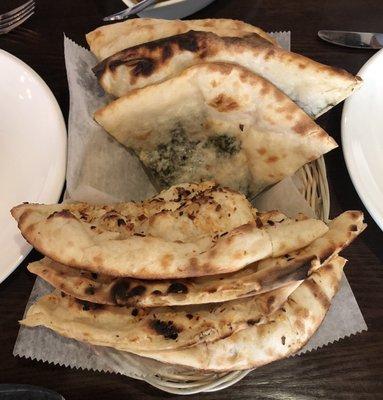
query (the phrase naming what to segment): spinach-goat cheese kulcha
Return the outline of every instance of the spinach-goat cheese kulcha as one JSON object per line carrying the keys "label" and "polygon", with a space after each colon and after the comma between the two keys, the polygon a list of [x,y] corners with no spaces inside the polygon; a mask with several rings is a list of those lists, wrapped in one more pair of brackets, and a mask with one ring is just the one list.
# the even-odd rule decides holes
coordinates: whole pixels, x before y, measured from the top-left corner
{"label": "spinach-goat cheese kulcha", "polygon": [[334,140],[288,97],[265,79],[240,66],[222,63],[208,63],[192,66],[173,78],[129,93],[94,113],[95,120],[118,141],[135,152],[153,177],[160,189],[185,182],[197,182],[211,179],[224,186],[240,191],[251,198],[267,187],[293,174],[301,167],[337,146]]}

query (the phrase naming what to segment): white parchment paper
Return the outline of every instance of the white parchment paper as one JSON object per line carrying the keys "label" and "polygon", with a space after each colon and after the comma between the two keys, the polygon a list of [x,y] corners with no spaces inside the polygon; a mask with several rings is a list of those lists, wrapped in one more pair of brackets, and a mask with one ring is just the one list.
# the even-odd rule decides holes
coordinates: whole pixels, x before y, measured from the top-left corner
{"label": "white parchment paper", "polygon": [[[155,193],[154,188],[145,174],[136,157],[130,153],[107,134],[92,119],[93,112],[110,100],[100,88],[91,70],[97,61],[88,51],[64,37],[65,56],[70,94],[70,100],[67,184],[66,199],[93,202],[109,202],[144,199]],[[150,380],[157,371],[178,371],[175,367],[114,350],[89,345],[62,337],[43,327],[33,329],[21,327],[14,349],[14,355],[71,367],[110,372],[120,373],[134,378]],[[339,292],[333,302],[324,322],[317,332],[301,352],[311,350],[367,329],[366,325],[346,278],[344,276]],[[287,215],[294,216],[300,211],[313,217],[314,213],[295,186],[291,178],[287,178],[257,198],[254,204],[261,210],[279,209]],[[38,278],[33,289],[26,310],[38,298],[52,290],[49,284]],[[290,32],[273,33],[283,47],[290,48]]]}

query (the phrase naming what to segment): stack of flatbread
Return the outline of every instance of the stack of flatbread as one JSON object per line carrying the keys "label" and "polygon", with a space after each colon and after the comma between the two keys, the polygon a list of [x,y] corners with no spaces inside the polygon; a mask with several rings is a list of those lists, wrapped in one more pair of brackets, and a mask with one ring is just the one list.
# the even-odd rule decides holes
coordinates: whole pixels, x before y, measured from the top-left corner
{"label": "stack of flatbread", "polygon": [[303,56],[283,50],[265,31],[240,21],[217,19],[174,21],[151,19],[136,19],[101,27],[88,34],[87,39],[91,50],[101,62],[93,68],[101,86],[117,99],[94,113],[94,118],[108,133],[138,156],[156,188],[163,189],[175,184],[213,179],[218,183],[253,197],[269,186],[293,174],[305,164],[316,159],[337,146],[334,140],[312,120],[347,97],[361,84],[361,79],[342,70],[320,64]]}
{"label": "stack of flatbread", "polygon": [[360,84],[360,79],[340,70],[326,66],[280,48],[271,37],[260,29],[240,21],[224,20],[175,21],[136,19],[99,28],[87,35],[89,46],[100,62],[94,69],[102,88],[117,99],[94,113],[94,118],[108,133],[138,156],[147,172],[161,192],[153,198],[141,202],[100,205],[73,203],[55,205],[21,204],[11,210],[25,239],[46,257],[29,265],[28,269],[51,284],[55,290],[32,305],[21,323],[29,327],[44,326],[64,336],[95,345],[106,346],[172,364],[208,371],[227,371],[254,368],[294,353],[306,343],[320,325],[339,287],[345,260],[338,253],[365,229],[362,212],[347,211],[328,223],[301,215],[291,218],[278,211],[260,212],[247,200],[337,146],[335,141],[314,122],[315,118],[348,96]]}
{"label": "stack of flatbread", "polygon": [[320,325],[338,288],[345,260],[337,255],[365,228],[362,213],[355,211],[345,212],[328,224],[299,215],[294,220],[276,211],[258,212],[242,194],[209,182],[174,186],[141,203],[123,203],[111,205],[91,205],[84,203],[53,205],[22,204],[11,210],[25,239],[46,257],[29,265],[28,269],[51,284],[57,290],[37,301],[28,311],[22,324],[32,327],[42,325],[64,336],[96,345],[107,346],[169,363],[206,370],[234,370],[256,367],[293,353],[302,347]]}

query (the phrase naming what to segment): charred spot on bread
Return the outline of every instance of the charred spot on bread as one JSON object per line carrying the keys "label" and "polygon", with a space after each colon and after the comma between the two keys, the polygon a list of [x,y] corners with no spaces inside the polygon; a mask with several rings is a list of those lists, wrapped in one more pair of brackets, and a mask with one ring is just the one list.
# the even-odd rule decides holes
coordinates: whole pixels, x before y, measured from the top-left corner
{"label": "charred spot on bread", "polygon": [[249,326],[254,326],[254,325],[259,323],[260,322],[260,318],[256,318],[258,319],[249,319],[246,321]]}
{"label": "charred spot on bread", "polygon": [[68,219],[76,218],[68,209],[64,209],[60,211],[56,211],[51,214],[47,217],[47,220],[51,219],[55,217],[67,218]]}
{"label": "charred spot on bread", "polygon": [[135,308],[131,311],[131,315],[135,317],[136,316],[137,316],[139,312],[137,308]]}
{"label": "charred spot on bread", "polygon": [[123,304],[121,305],[127,304],[129,299],[133,297],[138,297],[144,294],[146,290],[146,287],[142,285],[138,285],[130,289],[130,282],[126,279],[120,279],[112,288],[111,293],[111,297],[113,302],[118,305]]}
{"label": "charred spot on bread", "polygon": [[103,309],[105,307],[101,304],[98,304],[82,300],[78,299],[75,299],[77,303],[78,303],[82,306],[82,310],[85,311],[91,311]]}
{"label": "charred spot on bread", "polygon": [[178,282],[175,282],[171,283],[167,290],[167,293],[185,294],[188,293],[188,289],[186,285],[182,283]]}
{"label": "charred spot on bread", "polygon": [[150,327],[158,334],[164,336],[165,339],[175,340],[178,338],[178,334],[182,331],[182,329],[176,326],[173,321],[164,321],[157,319],[153,319],[155,320],[150,321]]}
{"label": "charred spot on bread", "polygon": [[94,295],[95,293],[95,288],[91,285],[89,285],[85,290],[85,294],[90,295]]}

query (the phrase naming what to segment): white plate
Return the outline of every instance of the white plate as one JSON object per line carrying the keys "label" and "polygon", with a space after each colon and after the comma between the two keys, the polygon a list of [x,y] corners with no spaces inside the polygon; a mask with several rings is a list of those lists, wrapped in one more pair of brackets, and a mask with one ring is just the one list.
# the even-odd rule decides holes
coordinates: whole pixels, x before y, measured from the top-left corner
{"label": "white plate", "polygon": [[31,249],[22,237],[15,222],[9,213],[10,208],[24,201],[33,202],[57,202],[60,196],[65,178],[66,156],[66,128],[61,111],[54,96],[43,80],[27,65],[7,52],[0,50],[0,96],[1,100],[0,113],[0,283],[21,263]]}
{"label": "white plate", "polygon": [[345,103],[342,116],[342,143],[347,167],[354,185],[361,199],[371,215],[383,231],[383,72],[383,50],[379,50],[363,67],[358,75],[362,77],[364,82],[361,88],[350,97]]}
{"label": "white plate", "polygon": [[[183,18],[193,14],[202,9],[214,1],[215,0],[167,0],[169,1],[160,2],[149,7],[143,11],[138,14],[140,17],[147,18],[176,19]],[[132,0],[122,0],[126,5],[131,6],[135,4]]]}

